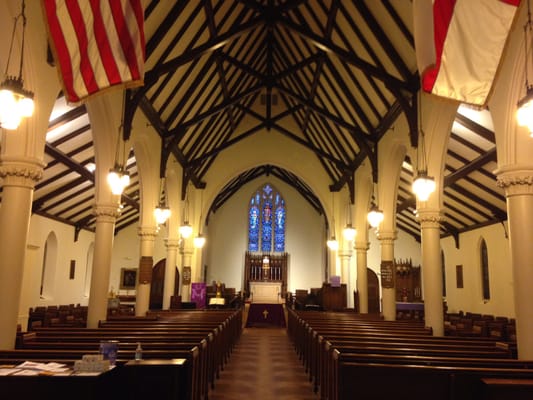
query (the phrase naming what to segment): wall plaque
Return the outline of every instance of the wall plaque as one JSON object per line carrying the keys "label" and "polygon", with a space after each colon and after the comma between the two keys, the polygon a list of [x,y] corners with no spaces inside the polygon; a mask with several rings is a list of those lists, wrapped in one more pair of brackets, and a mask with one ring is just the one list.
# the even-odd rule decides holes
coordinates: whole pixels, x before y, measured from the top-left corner
{"label": "wall plaque", "polygon": [[143,256],[140,258],[139,265],[139,278],[138,280],[140,284],[146,284],[151,283],[152,277],[153,258],[149,256]]}
{"label": "wall plaque", "polygon": [[394,288],[394,266],[393,261],[382,261],[381,264],[381,286],[384,288]]}
{"label": "wall plaque", "polygon": [[189,266],[184,266],[183,269],[183,285],[190,285],[191,283],[191,267]]}

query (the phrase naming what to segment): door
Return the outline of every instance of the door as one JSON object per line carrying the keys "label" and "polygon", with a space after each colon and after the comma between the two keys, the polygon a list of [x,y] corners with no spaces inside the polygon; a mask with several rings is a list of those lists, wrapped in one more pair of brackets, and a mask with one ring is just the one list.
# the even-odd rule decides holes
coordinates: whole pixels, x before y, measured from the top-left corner
{"label": "door", "polygon": [[380,313],[380,293],[378,276],[374,271],[367,267],[368,293],[368,313]]}

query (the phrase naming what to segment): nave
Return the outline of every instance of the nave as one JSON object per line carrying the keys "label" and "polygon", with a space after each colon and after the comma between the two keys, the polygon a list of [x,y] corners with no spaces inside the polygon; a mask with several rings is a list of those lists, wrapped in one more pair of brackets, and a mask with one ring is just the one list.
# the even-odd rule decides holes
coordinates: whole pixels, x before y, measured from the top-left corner
{"label": "nave", "polygon": [[282,400],[308,400],[319,399],[318,395],[314,395],[312,384],[287,335],[287,330],[283,328],[267,327],[260,328],[245,328],[239,341],[236,345],[228,362],[215,384],[215,389],[209,393],[209,400],[256,399],[267,400],[271,399]]}

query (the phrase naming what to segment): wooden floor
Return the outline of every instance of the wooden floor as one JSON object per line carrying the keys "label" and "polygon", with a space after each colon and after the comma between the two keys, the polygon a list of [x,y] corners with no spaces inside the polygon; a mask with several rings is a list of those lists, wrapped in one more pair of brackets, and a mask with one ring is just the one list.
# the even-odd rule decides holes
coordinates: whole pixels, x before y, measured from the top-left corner
{"label": "wooden floor", "polygon": [[241,337],[231,356],[229,362],[221,373],[214,390],[209,393],[209,400],[247,399],[275,400],[315,400],[319,397],[313,393],[313,388],[308,376],[305,372],[302,364],[299,360],[284,328],[263,327],[259,328],[245,328]]}

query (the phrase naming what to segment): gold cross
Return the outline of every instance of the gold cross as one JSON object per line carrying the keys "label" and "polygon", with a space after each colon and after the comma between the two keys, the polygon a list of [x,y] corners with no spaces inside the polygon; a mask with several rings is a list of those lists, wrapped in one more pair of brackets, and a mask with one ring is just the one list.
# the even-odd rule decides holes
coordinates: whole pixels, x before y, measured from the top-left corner
{"label": "gold cross", "polygon": [[262,314],[264,315],[264,319],[267,319],[267,317],[269,313],[266,309],[265,309]]}

